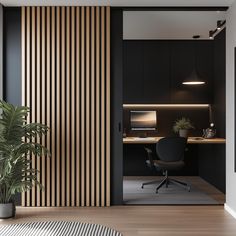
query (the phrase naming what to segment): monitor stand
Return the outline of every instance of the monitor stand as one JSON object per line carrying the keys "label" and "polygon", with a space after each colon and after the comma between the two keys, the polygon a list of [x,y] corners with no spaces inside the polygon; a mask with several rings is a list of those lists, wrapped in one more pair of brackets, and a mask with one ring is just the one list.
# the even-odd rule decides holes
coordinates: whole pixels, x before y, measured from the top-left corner
{"label": "monitor stand", "polygon": [[139,138],[147,138],[148,136],[147,137],[147,132],[143,132],[139,134]]}

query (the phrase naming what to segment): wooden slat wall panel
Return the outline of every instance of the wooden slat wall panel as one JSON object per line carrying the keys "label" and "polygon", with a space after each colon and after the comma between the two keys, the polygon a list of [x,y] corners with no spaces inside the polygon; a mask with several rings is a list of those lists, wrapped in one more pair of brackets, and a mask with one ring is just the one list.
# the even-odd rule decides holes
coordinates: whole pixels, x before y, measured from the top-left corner
{"label": "wooden slat wall panel", "polygon": [[[80,82],[81,74],[80,75],[81,68],[81,63],[80,56],[81,48],[80,44],[81,40],[80,35],[81,37],[80,30],[80,20],[80,12],[81,12],[79,8],[76,8],[76,88],[75,86],[76,92],[76,125],[75,123],[76,130],[75,128],[76,136],[76,153],[81,153],[81,128],[80,124],[81,120],[81,109],[80,100],[81,102],[80,95],[80,90],[81,80]],[[81,204],[81,193],[80,195],[81,189],[80,190],[81,185],[81,181],[80,183],[81,177],[81,170],[80,172],[81,166],[81,157],[79,158],[75,158],[76,160],[75,164],[76,166],[76,185],[75,189],[76,197],[76,204],[77,206]]]}
{"label": "wooden slat wall panel", "polygon": [[76,199],[75,192],[75,170],[76,172],[75,163],[75,154],[76,156],[75,149],[75,117],[76,113],[75,100],[75,93],[76,95],[75,88],[75,7],[72,7],[71,12],[71,115],[72,113],[71,120],[71,167],[70,165],[71,171],[71,206],[75,206],[75,197]]}
{"label": "wooden slat wall panel", "polygon": [[60,179],[61,175],[61,155],[60,157],[61,149],[61,85],[60,81],[61,77],[61,66],[60,62],[61,52],[61,41],[60,37],[61,33],[61,29],[60,24],[61,24],[60,20],[60,16],[61,12],[60,7],[57,7],[56,25],[57,31],[56,36],[57,40],[56,47],[56,109],[56,159],[56,164],[57,168],[56,173],[56,188],[57,192],[56,197],[56,205],[59,206],[61,205],[61,183]]}
{"label": "wooden slat wall panel", "polygon": [[100,206],[100,158],[100,51],[101,53],[100,46],[100,34],[99,36],[100,28],[100,8],[98,7],[96,7],[96,206]]}
{"label": "wooden slat wall panel", "polygon": [[84,27],[85,21],[85,10],[83,6],[81,9],[81,46],[80,44],[81,50],[81,87],[80,91],[81,95],[81,108],[80,112],[81,122],[81,157],[80,155],[81,161],[81,189],[80,187],[81,193],[81,206],[85,206],[85,136],[85,87],[85,42],[84,37],[85,39],[85,25]]}
{"label": "wooden slat wall panel", "polygon": [[56,118],[55,114],[56,114],[55,106],[56,102],[55,95],[56,88],[55,77],[56,72],[55,61],[56,61],[55,52],[55,7],[52,7],[51,12],[51,72],[52,70],[51,77],[51,121],[55,121],[51,123],[51,128],[52,126],[51,133],[52,136],[51,141],[51,152],[55,154],[51,156],[51,166],[52,164],[51,173],[51,179],[52,177],[51,186],[51,205],[55,207],[55,185],[56,187],[55,178],[55,170],[56,172],[55,163],[56,151],[55,147],[56,139],[55,133],[56,133]]}
{"label": "wooden slat wall panel", "polygon": [[61,128],[61,153],[59,154],[61,159],[61,171],[60,169],[61,175],[61,193],[60,191],[61,197],[61,205],[64,206],[66,205],[66,197],[65,199],[66,191],[65,181],[66,175],[66,167],[65,169],[66,163],[66,158],[65,160],[66,155],[65,151],[66,131],[66,122],[65,118],[66,114],[65,95],[66,84],[65,69],[66,60],[65,59],[65,38],[66,34],[65,29],[65,7],[62,7],[61,18],[61,82],[61,89],[60,93],[61,97],[61,105],[60,103],[61,109],[61,119],[62,117],[61,125],[60,130]]}
{"label": "wooden slat wall panel", "polygon": [[[26,63],[25,64],[26,56],[26,48],[25,44],[26,38],[26,30],[25,26],[26,20],[25,18],[26,14],[26,9],[24,8],[22,8],[21,23],[22,38],[21,45],[22,53],[21,57],[22,63],[22,98],[22,104],[25,105],[26,103],[26,93],[25,95],[26,87],[26,69],[25,71]],[[21,205],[24,206],[25,206],[26,200],[26,195],[24,191],[21,196]]]}
{"label": "wooden slat wall panel", "polygon": [[95,206],[95,144],[95,117],[95,21],[95,14],[94,7],[92,7],[91,10],[91,108],[90,106],[91,110],[91,187],[90,185],[91,191],[91,206]]}
{"label": "wooden slat wall panel", "polygon": [[70,47],[70,41],[71,37],[70,32],[70,7],[67,7],[66,10],[66,127],[66,176],[66,206],[70,205],[70,188],[71,188],[70,184],[70,180],[71,170],[70,172],[71,165],[70,167],[71,156],[71,150],[70,146],[71,142],[70,138],[71,126],[71,117],[70,102],[71,92],[70,94],[71,86],[71,75],[70,64],[71,66],[70,55],[71,52]]}
{"label": "wooden slat wall panel", "polygon": [[[32,61],[31,68],[31,78],[35,78],[36,77],[35,64],[35,49],[36,45],[35,38],[35,28],[36,30],[35,21],[35,7],[32,7],[31,16],[31,37],[32,41],[31,52],[31,63]],[[32,88],[31,93],[31,108],[32,113],[31,117],[31,121],[33,122],[37,121],[35,120],[36,112],[36,106],[35,101],[36,101],[35,97],[36,93],[36,84],[35,86],[36,80],[31,80],[31,84]],[[36,200],[35,193],[35,187],[33,187],[31,193],[31,202],[32,206],[35,206],[35,198]],[[36,156],[32,155],[32,168],[36,169],[35,157]],[[32,141],[35,142],[34,138]]]}
{"label": "wooden slat wall panel", "polygon": [[106,8],[106,64],[105,62],[106,68],[106,144],[105,143],[106,149],[106,205],[109,206],[110,204],[110,99],[107,99],[108,98],[110,98],[110,8]]}
{"label": "wooden slat wall panel", "polygon": [[46,138],[36,139],[49,148],[51,152],[51,157],[43,156],[42,158],[31,156],[32,162],[32,167],[36,167],[40,171],[38,178],[44,186],[44,191],[36,187],[22,195],[22,206],[110,206],[110,200],[110,7],[22,7],[22,103],[31,107],[31,115],[27,121],[46,123],[51,129]]}
{"label": "wooden slat wall panel", "polygon": [[[42,74],[41,78],[42,86],[41,93],[42,97],[41,104],[39,108],[39,112],[41,113],[42,123],[45,124],[46,124],[45,112],[46,102],[45,96],[46,86],[46,56],[45,52],[46,46],[46,30],[45,21],[46,16],[45,7],[42,7],[42,16],[41,23],[42,31],[41,42],[42,48],[41,46],[42,52],[42,57],[41,62]],[[41,181],[42,185],[46,187],[46,157],[44,156],[40,159],[42,159],[42,167],[40,171],[41,171],[41,177],[42,175]],[[46,204],[46,193],[47,192],[43,191],[41,196],[42,200],[41,206],[45,206]],[[46,141],[44,135],[42,139],[42,143],[45,147],[46,144]],[[29,205],[28,201],[27,204],[28,205]],[[28,44],[27,41],[26,44]]]}
{"label": "wooden slat wall panel", "polygon": [[[50,7],[46,7],[46,29],[47,27],[46,34],[46,40],[47,38],[46,47],[46,123],[51,129],[51,130],[47,135],[47,141],[46,146],[53,151],[51,148],[51,135],[53,128],[51,125],[51,119],[50,121],[51,115],[51,102],[52,104],[51,97],[51,47],[51,16],[50,12],[51,8]],[[51,158],[47,157],[46,162],[46,206],[50,206],[51,204]]]}
{"label": "wooden slat wall panel", "polygon": [[[32,92],[31,83],[31,72],[30,55],[30,44],[26,44],[26,74],[27,72],[26,77],[26,103],[25,105],[29,107],[31,107],[31,90]],[[29,41],[31,40],[30,34],[31,30],[30,25],[30,20],[31,14],[29,6],[27,9],[26,24],[26,40]],[[32,205],[31,200],[30,193],[31,192],[27,191],[27,205],[30,204]],[[29,116],[27,118],[27,122],[31,122],[31,120]]]}
{"label": "wooden slat wall panel", "polygon": [[[40,62],[41,58],[40,47],[41,29],[40,25],[41,19],[41,12],[40,7],[37,7],[37,60],[36,64],[37,66],[36,71],[37,69],[36,88],[38,88],[40,88],[41,84],[41,64]],[[37,119],[36,121],[40,123],[41,121],[40,109],[41,93],[36,89],[37,99]],[[37,206],[40,206],[40,189],[38,185],[37,194]],[[37,169],[41,170],[41,162],[40,158],[37,158]],[[37,177],[38,181],[40,181],[40,172],[38,172]],[[37,141],[41,141],[39,138]]]}

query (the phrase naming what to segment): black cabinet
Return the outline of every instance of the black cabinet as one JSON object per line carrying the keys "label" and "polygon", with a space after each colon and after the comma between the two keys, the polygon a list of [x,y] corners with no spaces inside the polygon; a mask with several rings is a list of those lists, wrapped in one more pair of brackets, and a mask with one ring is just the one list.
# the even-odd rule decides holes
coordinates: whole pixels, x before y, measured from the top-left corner
{"label": "black cabinet", "polygon": [[124,103],[143,103],[144,98],[143,94],[144,80],[143,81],[144,75],[144,62],[143,57],[144,59],[143,53],[144,55],[143,46],[143,42],[137,41],[126,41],[124,44],[124,55],[123,59],[124,63],[123,66],[124,70],[123,79],[123,95]]}
{"label": "black cabinet", "polygon": [[150,41],[124,41],[124,68],[123,87],[124,103],[152,103],[157,101],[160,103],[168,103],[170,100],[170,79],[169,81],[170,73],[170,58],[169,47],[168,43],[164,42]]}
{"label": "black cabinet", "polygon": [[[124,57],[123,64],[124,68],[123,85],[123,102],[126,103],[211,103],[212,99],[212,90],[213,64],[213,41],[205,40],[200,41],[188,40],[125,40],[124,43]],[[200,76],[207,82],[205,85],[191,86],[183,85],[182,81],[186,79],[191,73],[194,67],[196,61],[196,68]]]}
{"label": "black cabinet", "polygon": [[156,103],[157,100],[159,104],[160,103],[169,103],[170,99],[170,79],[169,81],[170,75],[170,48],[168,43],[163,41],[157,42],[159,41],[147,41],[144,45],[144,83],[143,90],[144,88],[143,97],[143,102],[148,103]]}

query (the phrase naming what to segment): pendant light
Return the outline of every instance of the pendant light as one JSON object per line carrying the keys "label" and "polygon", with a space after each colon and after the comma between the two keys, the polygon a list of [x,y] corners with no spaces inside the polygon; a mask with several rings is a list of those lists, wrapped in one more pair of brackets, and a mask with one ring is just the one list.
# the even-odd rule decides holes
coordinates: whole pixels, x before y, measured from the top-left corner
{"label": "pendant light", "polygon": [[[196,64],[197,64],[196,61],[196,41],[194,44],[194,65],[193,70],[189,76],[182,82],[182,84],[187,85],[201,85],[205,84],[205,83],[204,79],[200,77],[197,71]],[[192,38],[196,39],[200,37],[199,35],[192,36],[194,37]]]}

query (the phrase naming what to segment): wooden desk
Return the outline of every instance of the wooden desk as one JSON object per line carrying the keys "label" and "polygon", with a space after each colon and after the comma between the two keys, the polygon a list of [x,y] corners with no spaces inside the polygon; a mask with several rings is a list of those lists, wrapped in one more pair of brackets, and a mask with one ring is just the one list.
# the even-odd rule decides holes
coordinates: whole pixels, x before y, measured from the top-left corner
{"label": "wooden desk", "polygon": [[[125,137],[127,138],[123,138],[123,143],[126,144],[153,144],[158,142],[162,137],[149,137],[145,138],[129,137]],[[188,139],[188,143],[191,144],[224,144],[226,143],[226,139],[222,138],[204,139],[198,139],[201,137],[189,137]]]}

